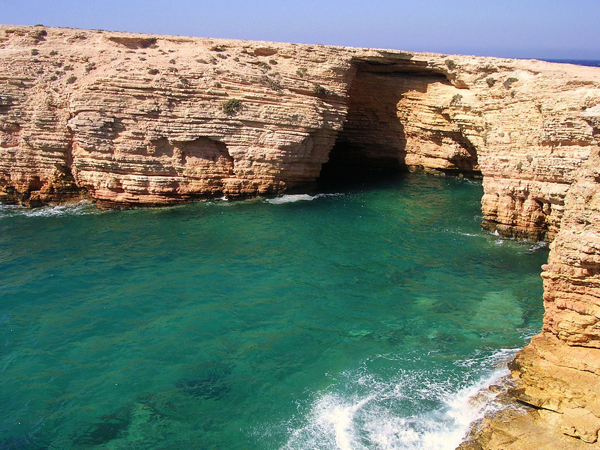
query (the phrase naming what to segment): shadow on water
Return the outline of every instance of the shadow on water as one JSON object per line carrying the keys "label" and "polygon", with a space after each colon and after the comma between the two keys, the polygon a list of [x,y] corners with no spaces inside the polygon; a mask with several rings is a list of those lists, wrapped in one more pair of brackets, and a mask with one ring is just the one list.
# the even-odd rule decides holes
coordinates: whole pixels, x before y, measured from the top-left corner
{"label": "shadow on water", "polygon": [[317,190],[320,193],[335,193],[352,191],[356,190],[373,189],[381,188],[391,184],[396,184],[406,179],[409,173],[393,168],[386,169],[376,168],[367,169],[342,165],[331,165],[325,164],[318,179]]}

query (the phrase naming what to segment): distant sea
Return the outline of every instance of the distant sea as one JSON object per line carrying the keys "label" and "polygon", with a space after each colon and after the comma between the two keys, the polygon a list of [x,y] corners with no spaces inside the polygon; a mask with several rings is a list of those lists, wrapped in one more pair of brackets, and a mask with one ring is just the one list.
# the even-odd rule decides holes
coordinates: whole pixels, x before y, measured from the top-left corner
{"label": "distant sea", "polygon": [[600,60],[583,60],[563,59],[541,59],[542,61],[571,64],[585,66],[596,67],[600,67]]}

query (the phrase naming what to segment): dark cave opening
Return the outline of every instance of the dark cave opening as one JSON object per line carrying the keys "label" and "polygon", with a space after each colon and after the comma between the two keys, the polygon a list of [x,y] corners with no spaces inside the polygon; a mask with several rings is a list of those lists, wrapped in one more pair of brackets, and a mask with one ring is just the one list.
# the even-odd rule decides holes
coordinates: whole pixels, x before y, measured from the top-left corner
{"label": "dark cave opening", "polygon": [[348,188],[357,185],[371,184],[383,180],[394,178],[407,171],[401,160],[394,157],[371,158],[361,147],[354,146],[343,141],[338,140],[330,152],[328,162],[323,164],[318,181],[318,189],[324,191]]}
{"label": "dark cave opening", "polygon": [[[349,91],[347,103],[348,111],[346,119],[326,162],[322,167],[318,182],[319,189],[324,189],[338,185],[353,185],[397,176],[399,173],[420,171],[444,174],[472,173],[477,161],[476,151],[465,136],[453,126],[451,119],[442,114],[442,102],[446,99],[448,104],[458,90],[448,79],[445,74],[407,60],[354,60],[356,72]],[[423,131],[423,125],[414,117],[418,115],[435,115],[440,127]],[[445,158],[439,156],[441,148],[458,148],[457,152],[452,149]],[[435,94],[429,93],[432,87],[437,90]]]}

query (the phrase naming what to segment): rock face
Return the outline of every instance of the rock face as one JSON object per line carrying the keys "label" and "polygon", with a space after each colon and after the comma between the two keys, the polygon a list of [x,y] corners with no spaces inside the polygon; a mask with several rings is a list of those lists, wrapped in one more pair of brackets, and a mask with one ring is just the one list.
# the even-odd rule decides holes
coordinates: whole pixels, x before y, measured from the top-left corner
{"label": "rock face", "polygon": [[352,173],[388,169],[483,176],[484,194],[482,201],[484,227],[508,236],[554,241],[543,273],[546,311],[543,330],[512,364],[516,398],[539,409],[514,419],[514,428],[502,430],[502,420],[488,420],[488,427],[467,445],[489,448],[528,448],[518,431],[535,426],[575,447],[597,442],[600,417],[600,205],[599,199],[600,69],[530,61],[275,43],[203,39],[36,27],[0,26],[0,201],[28,205],[57,204],[87,197],[106,207],[129,205],[160,205],[216,196],[238,197],[307,189],[331,172]]}

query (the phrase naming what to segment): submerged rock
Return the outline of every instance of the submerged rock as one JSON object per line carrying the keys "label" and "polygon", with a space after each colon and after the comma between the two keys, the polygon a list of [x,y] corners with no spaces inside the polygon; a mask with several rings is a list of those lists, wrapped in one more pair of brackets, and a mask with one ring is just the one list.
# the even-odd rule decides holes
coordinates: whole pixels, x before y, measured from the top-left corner
{"label": "submerged rock", "polygon": [[227,394],[231,389],[226,380],[231,372],[231,368],[227,364],[216,362],[208,362],[200,365],[195,378],[191,379],[183,378],[177,381],[176,387],[186,394],[200,398],[218,400]]}

